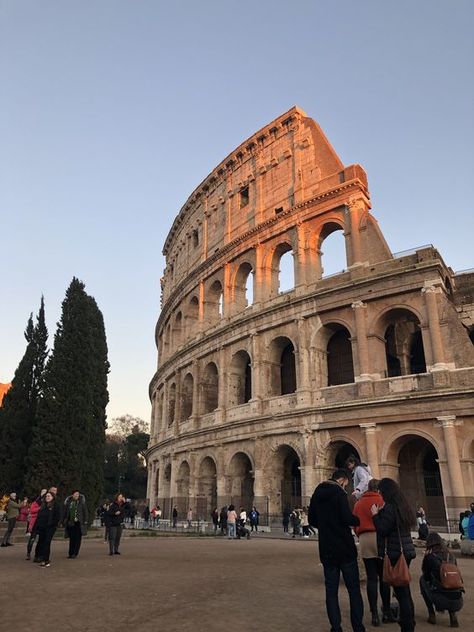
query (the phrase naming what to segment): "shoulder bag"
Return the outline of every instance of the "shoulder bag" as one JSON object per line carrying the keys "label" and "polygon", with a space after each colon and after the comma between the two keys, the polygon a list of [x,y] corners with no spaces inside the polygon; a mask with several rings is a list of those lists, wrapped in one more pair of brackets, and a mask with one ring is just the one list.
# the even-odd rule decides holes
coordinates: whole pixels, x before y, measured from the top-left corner
{"label": "shoulder bag", "polygon": [[387,553],[387,538],[385,538],[385,552],[383,564],[383,581],[393,587],[400,587],[409,585],[411,579],[408,565],[404,556],[402,541],[399,528],[397,523],[397,528],[400,545],[400,556],[393,567]]}

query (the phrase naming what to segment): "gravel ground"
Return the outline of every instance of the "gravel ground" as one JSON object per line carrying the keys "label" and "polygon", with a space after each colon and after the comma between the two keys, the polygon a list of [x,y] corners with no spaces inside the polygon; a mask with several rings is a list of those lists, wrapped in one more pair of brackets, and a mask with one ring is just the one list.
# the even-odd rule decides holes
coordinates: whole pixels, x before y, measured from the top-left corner
{"label": "gravel ground", "polygon": [[[48,632],[57,628],[64,632],[130,632],[140,631],[195,632],[259,632],[330,631],[325,611],[323,576],[315,542],[256,538],[249,541],[191,537],[141,538],[128,537],[122,541],[121,556],[108,557],[108,547],[100,539],[84,540],[79,558],[68,560],[66,541],[53,541],[52,567],[44,568],[25,560],[25,547],[19,544],[0,550],[0,629],[18,632]],[[412,587],[417,617],[417,632],[426,632],[449,627],[447,614],[438,616],[438,627],[426,624],[426,610],[418,591],[421,556],[420,552],[412,567]],[[470,595],[474,580],[474,559],[460,558],[459,564],[464,576],[467,594],[465,606],[459,617],[462,629],[473,629],[474,607]],[[344,630],[350,631],[347,592],[342,584],[340,591]],[[398,624],[382,625],[385,631],[399,632]],[[366,624],[369,631],[369,616],[366,609]]]}

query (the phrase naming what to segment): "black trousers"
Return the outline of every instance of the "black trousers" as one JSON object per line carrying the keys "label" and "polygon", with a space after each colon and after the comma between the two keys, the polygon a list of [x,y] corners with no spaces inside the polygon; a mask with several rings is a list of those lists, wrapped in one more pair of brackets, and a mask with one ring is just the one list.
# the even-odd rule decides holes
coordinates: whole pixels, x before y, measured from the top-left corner
{"label": "black trousers", "polygon": [[115,526],[109,526],[109,547],[110,553],[114,553],[118,552],[119,548],[122,531],[122,525]]}
{"label": "black trousers", "polygon": [[[414,632],[416,623],[415,620],[414,606],[409,585],[408,586],[396,587],[393,588],[396,597],[399,604],[399,623],[401,632]],[[411,560],[406,563],[410,565]]]}
{"label": "black trousers", "polygon": [[13,531],[16,525],[17,518],[15,516],[14,518],[10,518],[8,521],[7,530],[4,535],[2,542],[3,546],[9,544],[10,538]]}
{"label": "black trousers", "polygon": [[340,578],[341,572],[349,595],[351,624],[354,632],[365,632],[365,628],[363,622],[364,608],[360,588],[360,580],[357,559],[346,563],[333,563],[323,562],[326,593],[326,606],[328,618],[331,626],[331,632],[342,632],[341,621],[341,613],[339,605],[338,596]]}
{"label": "black trousers", "polygon": [[82,536],[81,527],[79,522],[75,522],[73,526],[67,526],[67,533],[69,540],[69,551],[68,553],[69,557],[76,557],[78,554],[81,546]]}
{"label": "black trousers", "polygon": [[56,530],[56,526],[46,526],[38,529],[38,542],[35,551],[35,559],[38,559],[47,563],[50,559],[51,542],[53,538],[54,534]]}
{"label": "black trousers", "polygon": [[382,603],[382,608],[384,613],[390,613],[390,586],[383,581],[383,560],[380,558],[364,558],[363,560],[367,576],[367,594],[370,610],[372,614],[377,613],[377,590],[379,587]]}

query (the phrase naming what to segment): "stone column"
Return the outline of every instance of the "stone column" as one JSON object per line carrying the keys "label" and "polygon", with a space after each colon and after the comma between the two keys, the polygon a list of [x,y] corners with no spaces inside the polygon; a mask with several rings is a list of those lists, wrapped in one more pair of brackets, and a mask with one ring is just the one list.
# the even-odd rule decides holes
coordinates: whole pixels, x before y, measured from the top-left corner
{"label": "stone column", "polygon": [[438,424],[442,425],[444,441],[446,452],[449,475],[451,486],[451,493],[453,497],[463,498],[465,494],[464,486],[461,467],[459,448],[455,428],[457,418],[453,415],[448,416],[441,416],[437,417]]}
{"label": "stone column", "polygon": [[367,462],[371,469],[372,475],[375,478],[380,478],[380,474],[378,452],[376,432],[377,432],[377,427],[375,423],[364,423],[359,425],[365,435],[366,446]]}
{"label": "stone column", "polygon": [[235,311],[232,306],[233,306],[233,301],[235,294],[232,287],[231,280],[231,272],[232,272],[230,263],[224,263],[224,275],[223,298],[223,317],[228,317],[232,315]]}
{"label": "stone column", "polygon": [[351,261],[349,262],[349,267],[356,265],[360,265],[362,262],[361,246],[360,241],[359,225],[361,213],[361,208],[363,204],[362,200],[350,200],[346,207],[349,222],[346,222],[350,231],[351,253]]}
{"label": "stone column", "polygon": [[259,304],[264,301],[268,293],[265,286],[266,281],[264,266],[264,259],[265,249],[262,244],[257,244],[255,248],[254,294],[254,305]]}
{"label": "stone column", "polygon": [[203,240],[202,248],[203,252],[202,259],[204,261],[208,258],[208,242],[209,218],[210,214],[208,210],[208,198],[206,195],[205,202],[205,206],[203,226]]}
{"label": "stone column", "polygon": [[301,222],[298,222],[296,228],[296,243],[297,247],[295,255],[296,266],[295,267],[295,286],[303,286],[307,284],[306,274],[308,270],[306,252],[307,254],[306,243],[306,230]]}
{"label": "stone column", "polygon": [[355,320],[357,340],[357,345],[359,365],[359,378],[364,379],[370,379],[368,344],[366,329],[366,319],[365,310],[367,306],[366,304],[359,300],[354,302],[351,306],[354,311],[355,316]]}
{"label": "stone column", "polygon": [[179,436],[180,431],[181,413],[182,381],[181,371],[177,369],[175,376],[176,390],[175,394],[176,398],[175,403],[175,410],[174,417],[173,432],[174,436]]}
{"label": "stone column", "polygon": [[193,384],[192,407],[192,417],[195,421],[199,417],[200,413],[200,400],[199,396],[200,392],[200,367],[199,362],[197,359],[193,361],[193,371],[192,369],[193,377]]}
{"label": "stone column", "polygon": [[440,294],[442,291],[440,287],[432,286],[428,286],[421,289],[425,297],[425,301],[428,317],[430,338],[432,350],[433,368],[438,369],[446,369],[441,332],[439,320],[439,316],[437,302],[437,294]]}

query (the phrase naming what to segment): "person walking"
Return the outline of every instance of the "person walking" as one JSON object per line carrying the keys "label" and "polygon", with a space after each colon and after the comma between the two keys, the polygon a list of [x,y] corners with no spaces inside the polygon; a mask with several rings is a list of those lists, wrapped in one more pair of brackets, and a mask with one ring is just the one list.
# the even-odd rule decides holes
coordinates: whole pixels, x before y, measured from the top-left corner
{"label": "person walking", "polygon": [[390,586],[383,581],[383,560],[379,555],[378,551],[376,530],[371,511],[372,504],[383,506],[382,496],[378,492],[378,481],[373,479],[369,482],[368,489],[354,505],[353,512],[359,519],[360,525],[355,527],[355,532],[359,539],[359,551],[364,563],[367,577],[367,596],[372,618],[372,625],[378,627],[380,623],[377,601],[377,593],[379,588],[382,604],[382,623],[395,622],[390,609]]}
{"label": "person walking", "polygon": [[193,513],[192,508],[189,508],[187,514],[187,524],[188,528],[190,528],[192,527]]}
{"label": "person walking", "polygon": [[345,462],[346,467],[352,475],[353,481],[353,489],[352,496],[358,499],[367,491],[369,482],[372,478],[371,469],[367,464],[361,462],[359,458],[354,455],[350,455]]}
{"label": "person walking", "polygon": [[450,622],[450,627],[459,627],[459,624],[456,613],[463,607],[462,588],[447,589],[442,587],[440,571],[442,562],[447,562],[456,565],[456,558],[449,553],[445,543],[441,537],[437,532],[433,532],[428,535],[426,542],[426,552],[422,564],[422,574],[420,578],[420,590],[428,611],[428,623],[432,624],[436,624],[436,611],[441,612],[448,611]]}
{"label": "person walking", "polygon": [[[417,556],[410,531],[416,520],[411,507],[399,486],[392,478],[382,478],[379,483],[379,490],[384,502],[383,507],[374,503],[371,508],[373,519],[377,534],[378,552],[379,556],[383,558],[386,553],[393,567],[403,553],[408,565]],[[399,604],[399,624],[402,632],[414,632],[415,626],[415,619],[414,606],[409,585],[393,588]]]}
{"label": "person walking", "polygon": [[82,537],[87,534],[88,520],[88,511],[84,495],[80,494],[79,490],[74,490],[72,494],[66,498],[64,509],[64,513],[65,537],[69,538],[69,544],[68,559],[74,559],[78,556],[81,545]]}
{"label": "person walking", "polygon": [[220,518],[219,523],[220,525],[221,535],[226,535],[227,533],[227,514],[228,510],[227,506],[223,506],[220,512]]}
{"label": "person walking", "polygon": [[120,555],[119,548],[123,527],[123,523],[125,518],[127,507],[124,496],[119,492],[115,497],[113,502],[110,505],[108,510],[109,524],[109,555]]}
{"label": "person walking", "polygon": [[36,526],[38,534],[38,542],[35,551],[35,561],[40,563],[41,567],[49,567],[51,563],[50,561],[51,553],[51,544],[53,537],[61,518],[61,514],[59,504],[52,493],[49,490],[45,495],[38,513],[36,522]]}
{"label": "person walking", "polygon": [[324,571],[326,595],[326,609],[332,632],[342,632],[341,621],[341,614],[338,597],[339,583],[341,572],[349,595],[351,624],[354,632],[366,632],[363,622],[364,608],[360,587],[359,571],[357,561],[357,550],[351,528],[359,525],[359,518],[351,513],[346,490],[349,481],[347,471],[343,469],[336,469],[329,480],[323,482],[316,487],[310,502],[308,519],[310,525],[318,529],[319,535],[319,555]]}
{"label": "person walking", "polygon": [[282,520],[283,532],[289,535],[289,528],[291,512],[287,507],[283,512],[282,516]]}
{"label": "person walking", "polygon": [[227,513],[227,525],[228,539],[234,539],[236,536],[236,530],[237,514],[235,508],[233,504],[230,504]]}
{"label": "person walking", "polygon": [[145,529],[149,528],[150,524],[150,510],[148,505],[147,504],[143,512],[144,527]]}
{"label": "person walking", "polygon": [[6,506],[6,511],[7,529],[4,535],[1,546],[2,547],[14,546],[10,541],[13,532],[16,526],[17,521],[19,514],[21,505],[17,501],[17,497],[15,492],[11,492],[9,496],[8,502]]}

